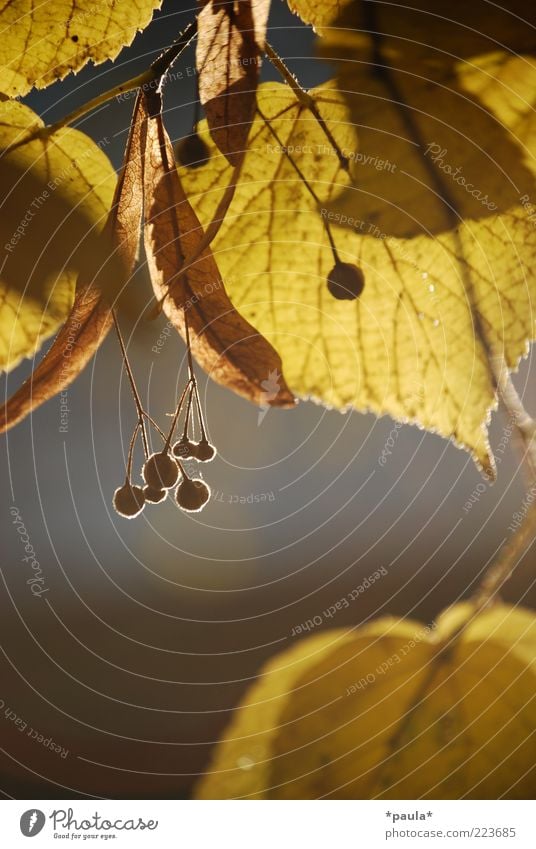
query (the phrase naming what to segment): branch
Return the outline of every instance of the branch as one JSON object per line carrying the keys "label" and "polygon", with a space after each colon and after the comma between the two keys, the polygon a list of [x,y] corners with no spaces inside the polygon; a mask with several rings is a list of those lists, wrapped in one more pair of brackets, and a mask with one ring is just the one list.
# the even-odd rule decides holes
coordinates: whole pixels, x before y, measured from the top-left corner
{"label": "branch", "polygon": [[528,513],[524,522],[509,541],[505,543],[495,563],[488,569],[472,599],[474,606],[471,617],[475,616],[490,604],[494,602],[503,586],[511,576],[534,542],[536,529],[536,507],[533,507]]}

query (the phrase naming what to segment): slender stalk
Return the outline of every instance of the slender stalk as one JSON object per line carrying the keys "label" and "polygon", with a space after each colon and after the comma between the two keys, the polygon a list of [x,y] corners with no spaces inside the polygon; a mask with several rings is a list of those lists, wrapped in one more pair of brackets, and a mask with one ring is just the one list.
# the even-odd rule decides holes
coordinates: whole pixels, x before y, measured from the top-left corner
{"label": "slender stalk", "polygon": [[265,46],[266,55],[292,89],[299,102],[313,114],[334,150],[339,160],[341,166],[348,174],[350,169],[349,159],[344,155],[325,120],[320,113],[316,103],[313,98],[299,83],[297,79],[291,72],[283,60],[271,45],[267,42]]}
{"label": "slender stalk", "polygon": [[534,542],[536,529],[536,506],[528,512],[524,522],[509,541],[505,543],[496,561],[486,572],[472,600],[474,604],[473,617],[495,600],[503,586],[509,579],[520,562]]}
{"label": "slender stalk", "polygon": [[467,617],[447,638],[444,645],[440,646],[440,653],[435,657],[442,662],[448,656],[461,636],[472,623],[475,617],[500,598],[500,592],[534,542],[536,529],[536,506],[529,511],[524,523],[514,535],[503,546],[497,559],[486,571],[480,583],[470,601],[470,605]]}
{"label": "slender stalk", "polygon": [[188,430],[190,418],[191,408],[192,395],[194,390],[194,384],[189,380],[190,390],[189,394],[185,420],[181,441],[186,441],[188,437]]}
{"label": "slender stalk", "polygon": [[532,484],[536,481],[536,423],[525,409],[512,381],[507,365],[503,357],[491,355],[490,361],[499,394],[504,405],[510,414],[518,432],[523,449],[523,458],[526,464],[528,482]]}
{"label": "slender stalk", "polygon": [[186,48],[197,34],[197,17],[190,22],[170,47],[163,51],[157,59],[152,63],[150,67],[154,75],[154,79],[158,79],[166,74],[170,67]]}
{"label": "slender stalk", "polygon": [[145,456],[149,457],[149,449],[145,424],[145,411],[142,405],[131,368],[121,332],[119,326],[115,310],[111,309],[116,333],[122,353],[123,363],[128,376],[134,400],[138,415],[138,423],[141,430]]}
{"label": "slender stalk", "polygon": [[130,442],[127,462],[126,471],[125,483],[131,484],[132,465],[133,457],[133,453],[136,440],[140,427],[139,420],[134,429]]}
{"label": "slender stalk", "polygon": [[193,368],[193,362],[191,350],[190,331],[187,310],[186,305],[184,308],[185,334],[186,338],[187,357],[189,374],[189,379],[195,386],[196,380]]}
{"label": "slender stalk", "polygon": [[25,139],[21,142],[17,142],[15,146],[24,143],[34,136],[42,137],[50,135],[62,128],[73,123],[77,120],[110,100],[135,89],[142,88],[154,79],[151,68],[118,85],[96,96],[85,103],[79,106],[53,124],[47,125],[38,130],[28,138]]}

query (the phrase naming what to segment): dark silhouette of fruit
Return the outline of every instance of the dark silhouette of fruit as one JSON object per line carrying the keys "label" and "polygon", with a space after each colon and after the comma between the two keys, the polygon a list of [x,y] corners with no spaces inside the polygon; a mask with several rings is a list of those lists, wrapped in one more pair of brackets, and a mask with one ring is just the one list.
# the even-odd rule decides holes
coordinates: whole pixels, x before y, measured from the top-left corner
{"label": "dark silhouette of fruit", "polygon": [[146,486],[143,491],[144,493],[145,501],[151,503],[160,503],[166,498],[167,492],[165,489],[154,488],[150,486]]}
{"label": "dark silhouette of fruit", "polygon": [[146,461],[142,471],[143,477],[148,486],[154,489],[169,489],[175,485],[179,476],[179,468],[176,460],[164,451],[152,454]]}
{"label": "dark silhouette of fruit", "polygon": [[328,275],[327,282],[328,289],[332,296],[337,299],[344,299],[353,300],[360,296],[364,288],[365,282],[364,272],[356,265],[349,263],[345,263],[338,261]]}
{"label": "dark silhouette of fruit", "polygon": [[196,512],[201,510],[210,498],[210,490],[206,483],[200,479],[196,479],[184,478],[181,482],[176,491],[176,501],[181,508],[189,512]]}
{"label": "dark silhouette of fruit", "polygon": [[210,157],[210,151],[208,146],[204,140],[195,132],[190,135],[180,140],[175,147],[175,154],[177,162],[181,165],[194,169],[203,166]]}
{"label": "dark silhouette of fruit", "polygon": [[128,482],[114,491],[113,504],[114,508],[118,514],[129,519],[133,518],[141,513],[144,507],[145,501],[145,497],[143,489],[138,486],[134,486]]}

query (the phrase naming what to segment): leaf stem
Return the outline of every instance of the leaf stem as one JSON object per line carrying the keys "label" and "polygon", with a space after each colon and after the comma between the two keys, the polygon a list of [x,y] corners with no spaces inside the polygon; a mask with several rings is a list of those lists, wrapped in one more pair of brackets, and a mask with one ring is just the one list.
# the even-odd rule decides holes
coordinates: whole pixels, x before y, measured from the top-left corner
{"label": "leaf stem", "polygon": [[165,75],[175,61],[186,48],[197,34],[197,17],[187,25],[187,26],[170,47],[163,51],[157,59],[151,64],[150,69],[153,73],[153,79],[159,79]]}
{"label": "leaf stem", "polygon": [[38,134],[40,137],[49,135],[66,126],[75,122],[79,118],[92,111],[96,108],[112,99],[132,90],[143,87],[153,79],[151,67],[140,74],[106,91],[101,93],[85,103],[79,106],[53,124],[48,125],[42,128]]}
{"label": "leaf stem", "polygon": [[[536,506],[527,515],[526,521],[517,532],[503,547],[497,560],[486,572],[476,592],[471,600],[470,612],[465,620],[441,642],[434,645],[434,653],[425,670],[423,679],[412,699],[411,704],[390,737],[386,748],[391,757],[395,757],[403,737],[420,705],[427,697],[428,692],[440,666],[448,660],[459,639],[473,621],[489,604],[494,602],[500,590],[533,543],[536,529]],[[373,770],[375,794],[371,798],[378,798],[388,787],[387,776],[379,770],[386,762],[382,762]]]}

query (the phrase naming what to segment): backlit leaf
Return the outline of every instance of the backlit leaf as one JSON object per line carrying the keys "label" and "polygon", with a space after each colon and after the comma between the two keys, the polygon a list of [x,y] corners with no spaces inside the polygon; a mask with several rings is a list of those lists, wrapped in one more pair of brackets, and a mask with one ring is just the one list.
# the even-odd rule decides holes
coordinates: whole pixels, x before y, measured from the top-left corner
{"label": "backlit leaf", "polygon": [[11,96],[26,94],[33,86],[43,88],[64,77],[71,71],[78,72],[89,60],[97,64],[116,57],[123,47],[131,43],[137,32],[149,24],[154,10],[160,7],[162,0],[75,0],[42,0],[38,4],[27,0],[12,0],[4,5],[0,13],[0,65],[3,91]]}
{"label": "backlit leaf", "polygon": [[[525,62],[522,77],[510,72],[508,98],[515,83],[521,88],[508,115],[512,132],[470,99],[458,107],[455,94],[408,78],[406,96],[422,98],[414,110],[426,124],[425,143],[452,144],[446,160],[470,173],[482,196],[478,199],[446,177],[468,220],[453,222],[437,196],[438,188],[430,174],[430,162],[391,102],[394,95],[372,74],[363,76],[358,102],[362,109],[357,119],[355,100],[337,92],[332,84],[313,90],[312,96],[339,145],[350,161],[353,186],[321,127],[283,85],[264,84],[259,91],[260,116],[254,123],[239,185],[225,221],[212,247],[236,307],[272,340],[281,355],[288,383],[293,392],[343,409],[349,406],[411,422],[450,438],[471,451],[479,464],[490,473],[494,470],[486,433],[489,413],[497,401],[488,348],[498,350],[514,368],[534,335],[535,278],[532,270],[536,248],[534,217],[520,202],[519,192],[531,192],[533,175],[526,162],[523,96],[535,96],[536,67]],[[218,198],[218,186],[228,181],[230,168],[213,147],[210,161],[194,173],[181,172],[184,186],[203,224],[210,219]],[[341,261],[358,265],[364,273],[365,288],[358,300],[335,300],[325,282],[335,262],[325,225],[329,225]],[[502,81],[487,78],[486,97],[506,113],[507,107]],[[460,67],[461,80],[474,88],[485,86],[477,64]],[[456,126],[441,120],[446,113],[474,123],[471,136],[456,131]],[[319,202],[312,197],[285,150],[311,185]],[[494,165],[485,146],[487,138],[498,154]],[[496,210],[483,206],[485,194]],[[510,64],[503,55],[499,70]],[[481,172],[483,158],[491,164]]]}
{"label": "backlit leaf", "polygon": [[[437,628],[408,620],[383,619],[352,631],[334,630],[306,639],[272,659],[241,703],[198,789],[199,798],[433,798],[530,798],[534,779],[533,736],[536,729],[534,653],[531,659],[520,648],[527,630],[534,630],[534,614],[499,604],[475,619],[457,640],[449,644],[449,629],[441,617]],[[455,608],[446,615],[457,619]]]}

